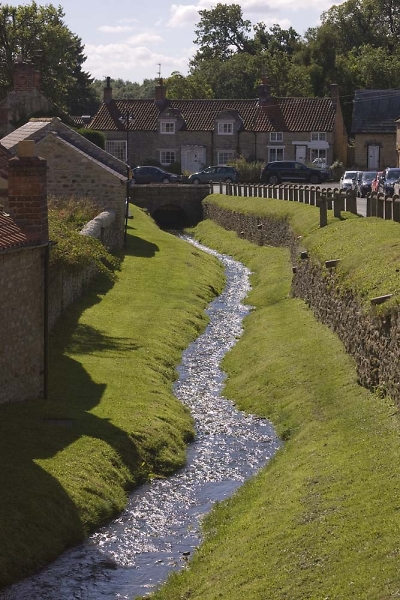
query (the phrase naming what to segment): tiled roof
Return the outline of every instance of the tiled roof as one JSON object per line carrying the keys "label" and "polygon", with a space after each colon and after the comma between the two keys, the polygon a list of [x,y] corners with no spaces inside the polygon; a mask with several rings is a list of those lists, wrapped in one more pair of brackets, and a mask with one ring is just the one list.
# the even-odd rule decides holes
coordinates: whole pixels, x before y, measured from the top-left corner
{"label": "tiled roof", "polygon": [[356,90],[354,100],[352,122],[352,133],[394,133],[396,130],[395,120],[400,116],[400,90]]}
{"label": "tiled roof", "polygon": [[6,213],[0,211],[0,251],[24,246],[37,244],[40,240],[23,232],[21,228],[17,226],[11,216]]}
{"label": "tiled roof", "polygon": [[[239,115],[243,122],[244,129],[248,131],[288,131],[293,132],[300,131],[333,131],[335,113],[334,104],[330,98],[274,98],[269,106],[263,107],[259,106],[258,99],[240,100],[168,100],[168,106],[180,113],[185,122],[187,131],[213,131],[215,124],[215,120],[219,114],[225,111],[234,111]],[[119,119],[129,114],[134,118],[129,125],[129,130],[138,131],[156,131],[160,110],[154,100],[148,99],[135,99],[131,100],[111,100],[108,104],[103,103],[90,125],[91,128],[106,131],[125,131],[125,124]]]}
{"label": "tiled roof", "polygon": [[7,149],[0,144],[0,177],[7,179],[8,177],[8,162],[12,155],[9,153]]}
{"label": "tiled roof", "polygon": [[31,120],[25,124],[1,139],[1,143],[6,149],[11,149],[17,146],[18,142],[28,139],[33,139],[37,140],[41,133],[45,134],[49,126],[49,119],[44,119],[42,120]]}

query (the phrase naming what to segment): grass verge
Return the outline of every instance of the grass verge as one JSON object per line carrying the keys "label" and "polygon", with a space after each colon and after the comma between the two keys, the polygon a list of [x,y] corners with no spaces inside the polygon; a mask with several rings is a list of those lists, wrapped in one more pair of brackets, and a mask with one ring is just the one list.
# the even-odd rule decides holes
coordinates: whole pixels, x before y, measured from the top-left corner
{"label": "grass verge", "polygon": [[323,265],[327,260],[340,259],[335,271],[339,289],[344,292],[350,290],[357,295],[359,302],[366,310],[370,310],[370,299],[376,296],[392,294],[392,299],[374,309],[378,312],[387,312],[400,304],[400,224],[395,222],[377,218],[362,218],[350,213],[342,213],[342,219],[335,218],[332,211],[328,211],[328,226],[323,228],[319,227],[319,209],[305,204],[274,199],[244,198],[215,194],[208,197],[206,201],[214,203],[223,208],[241,213],[287,221],[296,236],[301,236],[301,245],[309,252],[310,260]]}
{"label": "grass verge", "polygon": [[19,579],[53,559],[67,547],[80,541],[93,527],[110,518],[125,506],[127,489],[154,475],[166,475],[184,464],[186,442],[193,437],[192,421],[189,413],[171,392],[182,351],[206,325],[205,307],[223,285],[223,269],[217,260],[169,234],[161,231],[140,209],[130,207],[135,219],[130,224],[121,270],[114,284],[104,278],[98,278],[88,294],[67,311],[51,335],[49,399],[0,406],[0,478],[2,485],[0,508],[0,587]]}
{"label": "grass verge", "polygon": [[400,584],[400,504],[400,447],[398,410],[388,398],[382,399],[357,385],[355,365],[335,335],[315,319],[302,301],[290,297],[291,266],[287,249],[254,246],[210,222],[201,222],[194,232],[203,243],[244,262],[252,271],[252,290],[247,301],[256,308],[245,320],[243,336],[224,360],[223,366],[229,377],[224,391],[240,408],[271,419],[285,444],[266,468],[248,482],[230,499],[216,506],[204,522],[205,540],[184,572],[172,574],[165,586],[152,596],[155,600],[243,600],[388,600],[399,596]]}

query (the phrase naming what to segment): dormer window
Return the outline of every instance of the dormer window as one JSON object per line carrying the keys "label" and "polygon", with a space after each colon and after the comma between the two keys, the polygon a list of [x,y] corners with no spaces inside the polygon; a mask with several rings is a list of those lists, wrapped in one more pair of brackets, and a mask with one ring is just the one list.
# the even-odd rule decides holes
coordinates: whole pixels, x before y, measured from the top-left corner
{"label": "dormer window", "polygon": [[175,132],[175,122],[173,121],[161,121],[160,124],[160,133],[163,134],[174,134]]}
{"label": "dormer window", "polygon": [[326,141],[326,132],[312,132],[311,135],[311,141]]}
{"label": "dormer window", "polygon": [[281,132],[270,132],[270,141],[273,142],[282,142],[283,140],[283,133]]}
{"label": "dormer window", "polygon": [[219,122],[218,125],[218,134],[223,135],[233,135],[234,131],[234,124],[235,123],[226,121],[224,122]]}

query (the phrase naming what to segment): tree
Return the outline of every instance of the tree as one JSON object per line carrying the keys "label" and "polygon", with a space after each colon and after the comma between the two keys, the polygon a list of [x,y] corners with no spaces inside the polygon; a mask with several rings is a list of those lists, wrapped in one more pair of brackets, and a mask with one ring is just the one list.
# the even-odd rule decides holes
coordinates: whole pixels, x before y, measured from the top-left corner
{"label": "tree", "polygon": [[195,44],[199,45],[199,49],[193,59],[191,64],[195,65],[204,60],[211,60],[216,58],[220,60],[226,60],[232,57],[233,54],[243,52],[255,54],[254,43],[248,36],[251,29],[251,22],[243,19],[241,6],[234,4],[230,5],[218,3],[212,10],[198,10],[201,20],[197,24]]}
{"label": "tree", "polygon": [[209,99],[213,98],[213,93],[210,84],[198,74],[184,76],[175,70],[165,82],[167,90],[168,98],[175,99]]}
{"label": "tree", "polygon": [[6,4],[0,6],[0,94],[3,98],[12,87],[13,65],[19,55],[23,60],[32,62],[41,72],[41,90],[46,97],[68,112],[74,107],[83,109],[86,102],[93,102],[96,98],[91,91],[90,85],[92,80],[89,74],[82,71],[82,66],[86,58],[83,53],[83,46],[79,37],[72,33],[64,23],[64,13],[60,5],[56,8],[52,4],[41,6],[33,2],[29,5],[23,5],[14,7]]}

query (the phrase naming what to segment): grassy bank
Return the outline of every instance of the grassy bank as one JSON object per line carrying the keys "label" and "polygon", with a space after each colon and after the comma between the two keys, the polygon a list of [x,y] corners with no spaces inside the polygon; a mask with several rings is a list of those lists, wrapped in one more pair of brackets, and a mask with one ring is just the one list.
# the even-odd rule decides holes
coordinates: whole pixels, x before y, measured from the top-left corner
{"label": "grassy bank", "polygon": [[[271,463],[229,500],[218,505],[204,521],[205,541],[185,571],[172,575],[168,583],[152,597],[156,600],[212,600],[216,599],[243,600],[387,600],[398,596],[400,587],[400,510],[400,446],[398,410],[388,398],[383,399],[357,386],[355,366],[335,335],[315,319],[302,301],[290,297],[291,264],[287,250],[253,245],[209,222],[202,222],[196,229],[196,237],[205,244],[236,257],[252,269],[252,290],[247,301],[257,309],[246,318],[244,335],[224,360],[224,368],[229,375],[225,392],[240,408],[271,419],[285,443]],[[319,232],[311,225],[308,231],[299,229],[305,244],[314,240],[313,250],[321,256],[335,257],[324,237],[338,238],[340,232]],[[346,241],[357,252],[357,240],[348,238],[350,229],[346,229],[342,249],[347,250]],[[369,286],[373,289],[376,270],[372,270]],[[348,277],[354,277],[354,269],[348,269]]]}
{"label": "grassy bank", "polygon": [[181,466],[185,459],[185,444],[193,435],[190,413],[172,396],[172,385],[182,351],[206,324],[204,308],[223,284],[223,270],[216,260],[161,230],[139,209],[131,207],[134,218],[129,224],[126,253],[116,283],[97,279],[88,295],[69,309],[51,336],[49,399],[0,407],[0,476],[1,484],[0,519],[0,587],[20,578],[49,561],[66,548],[82,539],[94,526],[108,519],[124,507],[127,489],[155,474],[167,474]]}
{"label": "grassy bank", "polygon": [[323,264],[326,260],[340,259],[336,271],[339,286],[344,290],[350,289],[357,294],[361,304],[369,308],[370,298],[381,295],[393,294],[392,298],[376,310],[387,311],[400,303],[400,227],[399,223],[378,218],[362,218],[349,213],[342,213],[342,219],[335,218],[332,211],[328,211],[328,226],[321,229],[319,225],[319,208],[299,203],[270,199],[234,197],[215,194],[208,197],[207,202],[213,202],[223,208],[241,213],[287,221],[295,235],[301,237],[301,246],[310,252],[310,260]]}

